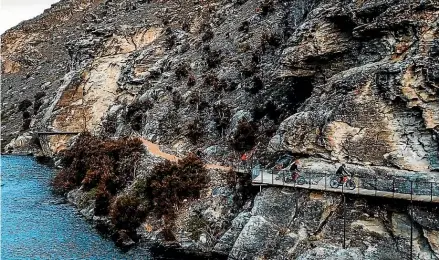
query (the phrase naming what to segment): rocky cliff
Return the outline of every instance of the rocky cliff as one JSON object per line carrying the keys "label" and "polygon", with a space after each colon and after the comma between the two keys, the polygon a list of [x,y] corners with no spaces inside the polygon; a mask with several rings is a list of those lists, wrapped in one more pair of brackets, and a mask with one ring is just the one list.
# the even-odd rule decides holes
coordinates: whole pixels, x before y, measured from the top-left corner
{"label": "rocky cliff", "polygon": [[[40,141],[35,133],[41,131],[89,132],[107,137],[139,136],[161,145],[176,156],[200,149],[209,162],[219,164],[239,159],[237,154],[253,149],[262,161],[272,152],[291,153],[298,158],[306,158],[307,166],[345,162],[350,169],[378,169],[372,173],[396,172],[400,175],[423,173],[436,179],[439,174],[439,3],[435,0],[418,1],[402,0],[232,0],[192,1],[62,0],[39,16],[7,31],[2,37],[1,64],[2,78],[2,152],[39,152],[42,143],[53,154],[69,146],[70,135],[49,136]],[[213,238],[205,231],[179,240],[180,245],[210,251],[217,251],[239,259],[254,257],[312,259],[387,259],[407,257],[407,226],[411,221],[404,205],[397,207],[390,202],[384,204],[349,198],[348,249],[340,248],[340,196],[270,188],[265,190],[237,211],[234,205],[225,206],[232,193],[221,181],[212,184],[201,204],[188,206],[188,213],[181,212],[182,224],[185,215],[205,219],[209,223],[222,223]],[[415,252],[420,260],[438,257],[438,227],[434,210],[420,208],[416,219]]]}

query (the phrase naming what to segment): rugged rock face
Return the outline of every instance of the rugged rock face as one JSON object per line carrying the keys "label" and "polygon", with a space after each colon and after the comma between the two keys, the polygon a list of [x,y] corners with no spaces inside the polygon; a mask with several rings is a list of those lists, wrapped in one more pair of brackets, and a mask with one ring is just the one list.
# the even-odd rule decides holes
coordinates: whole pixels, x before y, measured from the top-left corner
{"label": "rugged rock face", "polygon": [[[439,167],[438,149],[439,127],[439,5],[438,1],[380,0],[347,1],[343,0],[228,0],[192,1],[62,0],[34,19],[23,23],[2,35],[2,107],[2,152],[36,152],[42,149],[55,153],[67,147],[72,136],[58,135],[37,139],[36,132],[52,130],[74,132],[88,131],[106,137],[140,136],[166,147],[170,153],[181,155],[200,149],[211,164],[238,160],[237,153],[254,148],[261,159],[269,152],[290,152],[303,159],[305,171],[316,172],[333,171],[335,163],[346,163],[359,174],[383,175],[392,174],[414,176],[421,172],[430,179],[437,179]],[[408,250],[407,228],[413,218],[415,225],[414,252],[419,259],[436,259],[439,253],[437,211],[416,208],[410,219],[406,205],[398,207],[389,202],[382,204],[357,198],[348,198],[347,249],[341,248],[342,200],[338,195],[268,188],[239,207],[233,200],[234,188],[225,183],[220,172],[211,170],[211,186],[198,202],[191,201],[179,211],[175,233],[178,242],[183,248],[218,252],[240,259],[289,257],[297,259],[384,259],[389,256],[406,259]],[[93,201],[80,190],[69,193],[69,199],[80,208],[82,213],[98,222],[106,222],[93,216]],[[162,240],[159,220],[149,219],[137,231],[149,240]],[[148,155],[143,166],[145,172],[159,161]]]}
{"label": "rugged rock face", "polygon": [[[252,210],[245,215],[246,219],[239,224],[242,230],[236,239],[230,253],[231,259],[396,259],[410,259],[410,231],[412,219],[407,215],[408,203],[385,201],[374,201],[355,198],[347,198],[345,205],[341,196],[337,195],[287,189],[267,188],[256,196]],[[436,232],[435,220],[426,218],[419,222],[414,216],[413,221],[413,259],[435,259],[439,257],[434,240],[438,238],[430,239],[428,234]],[[427,212],[422,207],[415,207],[414,212],[424,212],[418,214],[433,214],[437,220],[438,214],[431,211]],[[343,228],[344,224],[346,229],[345,236],[346,249],[342,249],[343,241]],[[232,232],[239,226],[235,224],[227,233]],[[243,219],[243,212],[240,217],[234,220]],[[226,241],[222,241],[219,245],[224,245]],[[342,220],[345,214],[345,222]]]}
{"label": "rugged rock face", "polygon": [[437,170],[438,147],[433,134],[438,128],[439,117],[438,88],[438,64],[437,59],[438,15],[437,6],[433,3],[418,6],[413,2],[396,1],[391,5],[379,2],[364,4],[352,3],[342,7],[335,4],[321,4],[308,15],[309,19],[303,23],[290,40],[292,46],[283,50],[282,65],[286,68],[284,74],[305,77],[322,77],[321,84],[315,85],[312,95],[298,112],[283,122],[277,133],[283,134],[282,145],[293,152],[361,164],[383,165],[416,171]]}

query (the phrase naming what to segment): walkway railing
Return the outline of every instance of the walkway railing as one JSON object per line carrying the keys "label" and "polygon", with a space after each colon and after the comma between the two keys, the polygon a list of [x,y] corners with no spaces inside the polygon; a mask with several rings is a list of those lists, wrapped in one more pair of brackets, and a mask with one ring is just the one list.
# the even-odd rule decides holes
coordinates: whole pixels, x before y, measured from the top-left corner
{"label": "walkway railing", "polygon": [[414,179],[409,179],[401,177],[363,177],[354,176],[349,178],[349,181],[344,183],[343,185],[339,184],[339,178],[332,174],[322,173],[323,174],[313,173],[300,174],[295,181],[293,180],[292,171],[272,170],[252,168],[252,183],[255,185],[266,185],[292,187],[350,194],[409,200],[435,203],[439,203],[439,183],[429,181]]}

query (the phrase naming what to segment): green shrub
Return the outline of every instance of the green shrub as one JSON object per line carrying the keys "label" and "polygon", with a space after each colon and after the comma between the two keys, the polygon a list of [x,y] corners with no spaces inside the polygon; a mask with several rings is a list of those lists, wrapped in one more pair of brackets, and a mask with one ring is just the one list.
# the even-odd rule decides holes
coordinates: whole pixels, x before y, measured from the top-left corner
{"label": "green shrub", "polygon": [[26,111],[28,107],[29,107],[33,104],[32,103],[30,100],[26,99],[23,100],[19,103],[18,110],[22,112]]}
{"label": "green shrub", "polygon": [[224,103],[219,103],[214,105],[213,110],[213,115],[217,130],[221,132],[226,129],[229,125],[231,117],[231,109]]}
{"label": "green shrub", "polygon": [[110,213],[110,217],[112,222],[117,229],[121,229],[130,231],[134,231],[141,223],[146,216],[146,212],[144,208],[141,203],[140,199],[132,195],[122,195],[117,197],[113,204],[111,206]]}
{"label": "green shrub", "polygon": [[278,35],[274,33],[270,32],[264,32],[261,36],[261,47],[264,52],[266,50],[268,46],[271,46],[275,48],[280,46],[282,41],[281,37]]}
{"label": "green shrub", "polygon": [[249,31],[249,25],[250,25],[248,21],[243,21],[239,27],[238,26],[238,31],[246,33],[250,32]]}
{"label": "green shrub", "polygon": [[184,77],[188,76],[189,72],[189,65],[186,63],[182,63],[178,65],[175,71],[175,74],[178,80],[179,80]]}
{"label": "green shrub", "polygon": [[203,34],[202,39],[203,42],[210,41],[214,36],[214,34],[211,29],[207,29],[205,33]]}
{"label": "green shrub", "polygon": [[264,0],[261,4],[260,8],[261,10],[261,14],[265,16],[266,15],[269,13],[274,11],[274,4],[273,0]]}
{"label": "green shrub", "polygon": [[232,136],[231,144],[234,149],[238,151],[243,151],[251,149],[255,144],[256,140],[256,126],[253,124],[249,122],[245,121],[239,121],[236,133]]}
{"label": "green shrub", "polygon": [[22,116],[22,117],[24,120],[30,118],[31,116],[29,112],[27,111],[23,111]]}
{"label": "green shrub", "polygon": [[187,224],[187,230],[191,233],[189,237],[194,241],[198,241],[201,235],[206,228],[207,224],[203,217],[202,218],[201,214],[196,214],[192,216],[191,216],[188,221]]}
{"label": "green shrub", "polygon": [[217,50],[211,51],[209,50],[207,53],[206,62],[209,68],[216,68],[221,62],[222,61],[221,50]]}
{"label": "green shrub", "polygon": [[35,116],[37,114],[39,109],[43,103],[43,99],[42,98],[46,95],[45,92],[38,92],[34,95],[34,99],[35,99],[33,108]]}
{"label": "green shrub", "polygon": [[214,74],[207,74],[206,76],[205,74],[203,86],[207,88],[212,87],[215,89],[216,89],[219,82],[219,81],[216,75]]}
{"label": "green shrub", "polygon": [[115,115],[110,115],[106,117],[106,118],[102,123],[102,125],[103,133],[107,133],[111,135],[115,134],[117,130],[117,115],[113,114]]}
{"label": "green shrub", "polygon": [[264,85],[262,80],[261,77],[257,76],[254,76],[253,79],[253,85],[249,88],[245,90],[249,91],[251,94],[255,94],[257,93],[261,90],[263,89]]}
{"label": "green shrub", "polygon": [[204,127],[201,121],[197,119],[196,119],[187,125],[188,128],[186,136],[192,143],[192,144],[196,144],[199,139],[204,135]]}
{"label": "green shrub", "polygon": [[31,122],[31,118],[25,118],[27,119],[23,119],[22,130],[25,131],[29,129],[30,127]]}
{"label": "green shrub", "polygon": [[187,85],[188,86],[190,87],[195,85],[196,83],[196,76],[195,78],[194,74],[190,74],[188,78]]}

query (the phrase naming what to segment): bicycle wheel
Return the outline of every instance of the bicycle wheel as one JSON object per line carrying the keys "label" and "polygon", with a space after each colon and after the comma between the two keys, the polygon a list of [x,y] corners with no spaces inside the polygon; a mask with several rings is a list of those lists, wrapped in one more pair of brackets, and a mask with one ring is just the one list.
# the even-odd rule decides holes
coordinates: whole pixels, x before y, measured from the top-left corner
{"label": "bicycle wheel", "polygon": [[346,187],[350,190],[354,190],[356,186],[355,182],[352,180],[348,180],[346,184]]}
{"label": "bicycle wheel", "polygon": [[304,177],[300,176],[296,181],[297,184],[300,185],[304,185],[306,181]]}
{"label": "bicycle wheel", "polygon": [[284,181],[285,183],[289,183],[293,181],[291,177],[287,176],[285,178],[284,176]]}
{"label": "bicycle wheel", "polygon": [[333,188],[337,188],[339,187],[339,183],[338,178],[331,178],[330,181],[330,187]]}

